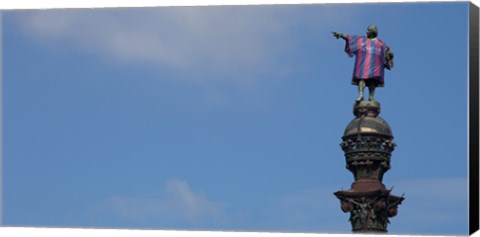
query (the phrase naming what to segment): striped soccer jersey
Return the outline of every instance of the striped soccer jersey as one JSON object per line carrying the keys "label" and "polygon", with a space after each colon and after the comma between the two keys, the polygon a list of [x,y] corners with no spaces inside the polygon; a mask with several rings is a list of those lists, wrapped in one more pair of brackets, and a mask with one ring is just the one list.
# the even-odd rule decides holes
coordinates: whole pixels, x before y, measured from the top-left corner
{"label": "striped soccer jersey", "polygon": [[346,43],[345,52],[351,57],[356,56],[354,70],[352,79],[354,82],[363,79],[375,79],[379,82],[378,86],[383,86],[384,82],[384,71],[386,62],[385,57],[385,52],[387,45],[381,40],[377,38],[369,39],[365,36],[351,35],[347,35],[347,39]]}

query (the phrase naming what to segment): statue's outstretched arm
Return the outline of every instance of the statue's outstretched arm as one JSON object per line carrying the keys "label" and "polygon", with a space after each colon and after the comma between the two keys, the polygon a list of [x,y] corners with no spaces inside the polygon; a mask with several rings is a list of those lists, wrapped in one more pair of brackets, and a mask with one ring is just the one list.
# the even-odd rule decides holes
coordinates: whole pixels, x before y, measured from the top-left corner
{"label": "statue's outstretched arm", "polygon": [[345,40],[347,40],[347,39],[346,35],[343,34],[339,32],[332,32],[333,36],[338,39],[341,38]]}

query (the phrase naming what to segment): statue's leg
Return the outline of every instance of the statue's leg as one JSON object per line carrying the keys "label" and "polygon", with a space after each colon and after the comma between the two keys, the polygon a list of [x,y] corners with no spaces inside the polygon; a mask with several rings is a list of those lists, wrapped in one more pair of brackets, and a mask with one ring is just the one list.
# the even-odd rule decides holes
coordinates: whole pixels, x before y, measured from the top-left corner
{"label": "statue's leg", "polygon": [[362,101],[363,99],[363,94],[365,86],[365,80],[363,80],[361,79],[358,83],[359,97],[355,100],[358,102]]}
{"label": "statue's leg", "polygon": [[369,101],[374,101],[374,96],[376,87],[373,83],[368,87],[369,89]]}

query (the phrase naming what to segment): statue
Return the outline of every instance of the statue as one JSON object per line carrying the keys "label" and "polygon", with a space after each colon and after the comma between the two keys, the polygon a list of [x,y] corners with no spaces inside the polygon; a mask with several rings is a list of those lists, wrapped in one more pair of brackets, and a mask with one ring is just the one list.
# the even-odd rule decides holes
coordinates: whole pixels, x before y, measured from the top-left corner
{"label": "statue", "polygon": [[352,81],[352,85],[358,85],[359,91],[359,97],[355,100],[359,102],[363,100],[363,92],[366,85],[369,89],[369,101],[374,101],[374,95],[376,87],[384,87],[384,69],[386,68],[390,71],[393,67],[393,61],[394,55],[390,48],[381,40],[377,38],[378,32],[376,25],[369,25],[366,32],[367,36],[363,36],[344,34],[337,32],[332,32],[334,37],[343,39],[346,41],[345,52],[351,57],[356,56],[354,71]]}

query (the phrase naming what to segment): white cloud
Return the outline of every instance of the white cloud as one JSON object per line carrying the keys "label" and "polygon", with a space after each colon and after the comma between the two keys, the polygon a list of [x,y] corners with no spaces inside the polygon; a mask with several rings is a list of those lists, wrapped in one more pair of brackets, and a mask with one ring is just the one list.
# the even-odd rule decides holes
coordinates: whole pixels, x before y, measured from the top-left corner
{"label": "white cloud", "polygon": [[[225,6],[223,7],[177,7],[114,9],[72,9],[17,12],[17,19],[22,30],[32,37],[47,42],[53,42],[57,45],[71,45],[107,58],[125,62],[148,63],[162,70],[167,68],[180,71],[193,70],[227,71],[234,75],[238,73],[247,74],[251,71],[259,70],[273,66],[282,71],[282,62],[295,47],[303,47],[298,40],[299,29],[305,32],[323,32],[325,38],[334,41],[330,36],[330,30],[348,22],[349,18],[356,14],[351,11],[333,11],[327,7],[308,11],[296,7],[278,6]],[[314,40],[323,44],[319,38]]]}
{"label": "white cloud", "polygon": [[357,13],[350,10],[334,11],[327,7],[295,6],[218,6],[216,7],[174,7],[111,9],[65,9],[20,11],[12,13],[20,31],[43,47],[47,47],[54,52],[69,52],[63,49],[72,50],[93,60],[102,59],[107,62],[112,62],[123,68],[152,68],[160,73],[159,80],[181,80],[199,92],[197,108],[223,107],[240,100],[255,106],[263,106],[265,100],[264,91],[297,77],[295,71],[308,66],[319,67],[311,64],[316,61],[303,56],[296,64],[289,61],[298,49],[307,49],[321,53],[321,47],[328,48],[325,42],[338,46],[338,42],[332,37],[330,31],[334,29],[342,30],[341,25],[349,25],[348,19]]}
{"label": "white cloud", "polygon": [[[192,191],[192,190],[186,182],[178,180],[171,180],[166,183],[164,188],[159,194],[148,197],[112,197],[103,202],[101,206],[96,209],[92,215],[102,216],[108,218],[126,221],[130,226],[141,226],[145,227],[151,225],[150,227],[176,228],[183,226],[191,228],[220,227],[224,225],[227,220],[224,211],[228,204],[209,200],[206,195]],[[98,223],[91,223],[97,226]]]}
{"label": "white cloud", "polygon": [[183,69],[195,67],[210,67],[230,69],[236,65],[252,65],[264,62],[275,44],[274,39],[285,38],[280,36],[285,31],[280,19],[283,14],[274,14],[274,11],[265,11],[254,9],[201,7],[178,7],[174,8],[124,9],[57,10],[35,11],[17,14],[22,28],[30,35],[45,40],[62,41],[119,60],[135,61],[151,63],[162,66]]}

